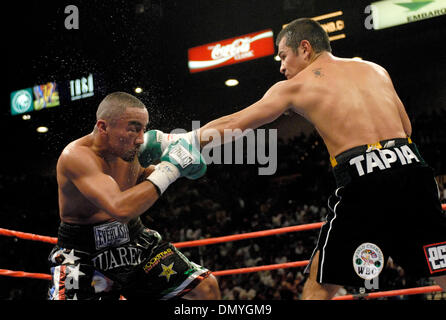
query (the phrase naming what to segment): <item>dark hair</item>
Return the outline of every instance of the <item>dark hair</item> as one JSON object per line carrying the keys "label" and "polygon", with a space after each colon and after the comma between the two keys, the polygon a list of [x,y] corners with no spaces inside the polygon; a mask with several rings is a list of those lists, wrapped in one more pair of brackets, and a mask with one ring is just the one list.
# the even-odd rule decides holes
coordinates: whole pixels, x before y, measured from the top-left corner
{"label": "dark hair", "polygon": [[124,92],[115,92],[108,95],[103,99],[99,105],[97,110],[96,115],[97,120],[102,119],[111,121],[117,117],[118,117],[125,111],[127,107],[141,108],[147,108],[139,99],[132,95]]}
{"label": "dark hair", "polygon": [[323,51],[331,52],[331,47],[330,42],[328,36],[326,32],[318,22],[309,18],[300,18],[293,21],[280,31],[276,39],[277,47],[284,36],[286,39],[286,46],[290,47],[296,54],[301,41],[305,40],[309,41],[312,47],[316,53]]}

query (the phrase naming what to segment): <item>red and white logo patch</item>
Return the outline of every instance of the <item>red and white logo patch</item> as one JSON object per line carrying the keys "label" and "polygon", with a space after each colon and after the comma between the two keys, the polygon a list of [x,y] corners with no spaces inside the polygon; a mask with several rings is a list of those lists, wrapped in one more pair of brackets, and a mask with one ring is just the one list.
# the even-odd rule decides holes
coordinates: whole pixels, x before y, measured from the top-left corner
{"label": "red and white logo patch", "polygon": [[446,242],[441,242],[443,243],[430,244],[423,247],[429,268],[431,274],[442,271],[446,271]]}

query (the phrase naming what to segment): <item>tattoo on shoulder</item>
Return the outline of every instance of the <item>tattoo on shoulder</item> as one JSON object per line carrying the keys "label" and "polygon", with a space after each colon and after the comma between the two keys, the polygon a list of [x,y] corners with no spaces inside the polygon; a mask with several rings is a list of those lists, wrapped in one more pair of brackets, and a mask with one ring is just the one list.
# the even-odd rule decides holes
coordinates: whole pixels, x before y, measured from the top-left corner
{"label": "tattoo on shoulder", "polygon": [[316,68],[318,69],[313,69],[312,71],[317,78],[319,78],[323,76],[325,74],[323,74],[321,69],[323,68]]}

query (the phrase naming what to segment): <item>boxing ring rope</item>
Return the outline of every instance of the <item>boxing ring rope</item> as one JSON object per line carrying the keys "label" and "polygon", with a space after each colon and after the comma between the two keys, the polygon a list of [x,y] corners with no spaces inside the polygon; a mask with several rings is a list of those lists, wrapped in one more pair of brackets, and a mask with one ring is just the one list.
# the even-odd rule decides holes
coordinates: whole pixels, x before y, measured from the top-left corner
{"label": "boxing ring rope", "polygon": [[[325,223],[323,222],[314,223],[294,226],[267,230],[227,236],[204,239],[183,242],[173,243],[175,247],[179,248],[199,246],[247,239],[282,234],[284,233],[318,229]],[[337,296],[332,300],[345,300],[368,299],[372,299],[395,296],[420,294],[427,293],[439,292],[443,291],[441,287],[436,285],[423,287],[377,292],[373,292],[364,294]],[[309,263],[309,259],[303,261],[299,261],[269,265],[235,269],[211,272],[216,276],[221,276],[256,272],[263,271],[305,266]],[[0,235],[14,237],[27,240],[38,241],[54,244],[57,244],[57,238],[53,237],[39,235],[0,228]],[[4,269],[0,269],[0,276],[21,277],[38,279],[51,280],[51,275],[40,273],[32,273],[21,271],[16,271]],[[442,209],[446,211],[446,204],[442,204]]]}
{"label": "boxing ring rope", "polygon": [[441,287],[437,285],[432,286],[428,286],[415,288],[394,290],[378,292],[374,292],[370,293],[353,295],[347,295],[334,297],[332,300],[348,300],[369,299],[373,299],[387,297],[403,295],[410,295],[428,293],[435,292],[439,292],[443,291]]}
{"label": "boxing ring rope", "polygon": [[[183,242],[173,243],[174,246],[178,248],[200,246],[225,242],[235,241],[253,238],[262,237],[280,234],[307,230],[318,229],[323,225],[323,222],[280,228],[254,232],[227,236],[196,240]],[[0,235],[14,237],[29,240],[45,242],[53,244],[57,244],[57,238],[16,231],[0,228]]]}
{"label": "boxing ring rope", "polygon": [[0,228],[0,235],[14,237],[27,240],[38,241],[45,242],[53,244],[57,244],[57,238],[53,237],[37,235],[35,234],[16,231]]}
{"label": "boxing ring rope", "polygon": [[[348,300],[369,299],[373,299],[396,296],[405,295],[411,295],[429,293],[437,292],[441,292],[442,288],[437,285],[432,286],[428,286],[415,288],[394,290],[389,291],[375,292],[363,294],[351,295],[338,296],[333,298],[332,300]],[[0,275],[14,277],[20,277],[33,278],[38,279],[51,280],[51,275],[47,274],[37,273],[30,273],[19,271],[15,271],[0,269]],[[309,261],[302,261],[300,262],[296,262],[273,265],[274,266],[278,266],[274,269],[306,265]],[[272,270],[267,266],[260,266],[262,267],[246,268],[242,268],[245,269],[250,269],[253,271],[245,271],[248,272],[254,272],[266,270]],[[223,271],[211,272],[215,275],[220,275],[233,274],[228,272],[242,269],[233,269],[234,270],[227,270]],[[244,273],[242,272],[236,272],[239,273]]]}
{"label": "boxing ring rope", "polygon": [[0,275],[12,277],[17,277],[21,278],[21,277],[38,279],[51,280],[51,276],[50,274],[38,273],[31,273],[20,271],[16,271],[4,269],[0,269]]}
{"label": "boxing ring rope", "polygon": [[[317,222],[319,223],[314,223],[281,228],[267,230],[248,233],[226,236],[204,239],[183,242],[173,243],[177,248],[180,248],[197,246],[242,240],[252,238],[262,237],[286,233],[291,232],[295,232],[315,229],[319,229],[323,224],[323,222]],[[0,235],[14,237],[29,240],[45,242],[53,244],[57,244],[57,238],[55,237],[44,236],[0,228]],[[446,204],[442,204],[442,209],[446,211]]]}

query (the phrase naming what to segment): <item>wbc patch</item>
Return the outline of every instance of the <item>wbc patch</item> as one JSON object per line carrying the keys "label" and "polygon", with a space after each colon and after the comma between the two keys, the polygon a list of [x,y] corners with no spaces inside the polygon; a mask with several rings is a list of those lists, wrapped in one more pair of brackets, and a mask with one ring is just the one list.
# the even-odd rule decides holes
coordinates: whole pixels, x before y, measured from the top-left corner
{"label": "wbc patch", "polygon": [[431,244],[423,246],[424,251],[427,261],[428,266],[431,274],[438,272],[446,271],[446,241],[441,243]]}
{"label": "wbc patch", "polygon": [[383,268],[384,264],[384,257],[382,252],[380,248],[376,245],[372,243],[362,243],[355,251],[353,257],[353,267],[357,275],[363,279],[370,280],[377,277],[381,272]]}

